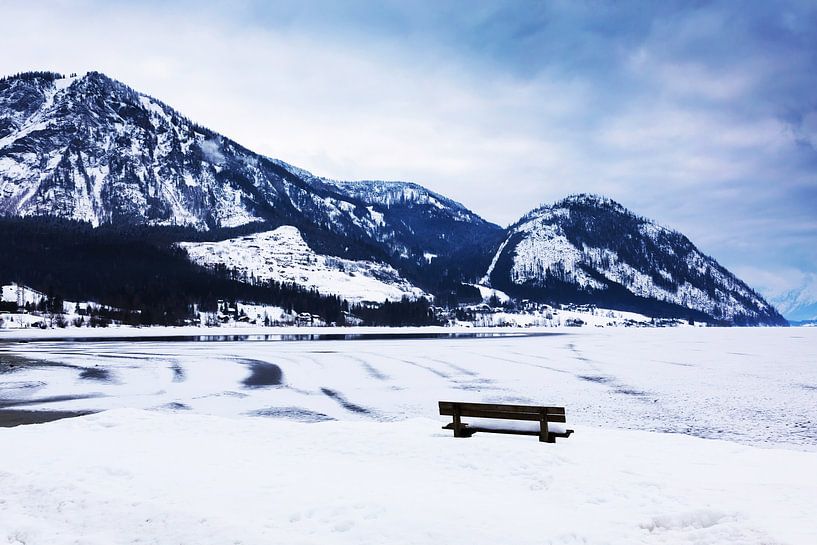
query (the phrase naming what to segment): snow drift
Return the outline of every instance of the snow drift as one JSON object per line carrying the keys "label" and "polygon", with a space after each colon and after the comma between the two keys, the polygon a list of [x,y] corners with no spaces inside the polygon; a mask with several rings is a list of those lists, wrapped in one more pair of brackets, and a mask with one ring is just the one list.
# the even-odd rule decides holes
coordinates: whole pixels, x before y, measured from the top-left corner
{"label": "snow drift", "polygon": [[813,523],[817,454],[757,448],[675,435],[580,428],[572,438],[551,446],[526,437],[479,436],[457,440],[439,428],[442,421],[421,419],[392,423],[350,422],[301,423],[119,410],[106,413],[41,425],[0,430],[1,444],[14,446],[0,450],[0,541],[16,544],[133,543],[220,545],[227,543],[487,544],[562,544],[775,543],[811,545],[817,541],[817,530]]}

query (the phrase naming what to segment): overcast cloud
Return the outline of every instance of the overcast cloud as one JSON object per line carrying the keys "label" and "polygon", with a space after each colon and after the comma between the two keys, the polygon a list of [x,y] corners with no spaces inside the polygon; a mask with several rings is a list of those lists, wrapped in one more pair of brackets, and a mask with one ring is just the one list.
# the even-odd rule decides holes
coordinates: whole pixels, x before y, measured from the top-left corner
{"label": "overcast cloud", "polygon": [[0,73],[47,69],[68,73],[98,70],[170,104],[188,116],[254,150],[336,179],[395,179],[415,181],[458,200],[487,219],[506,225],[537,205],[576,192],[604,193],[639,213],[686,233],[697,245],[767,295],[776,296],[794,289],[817,298],[817,11],[813,2],[636,3],[572,2],[235,2],[204,5],[198,2],[87,2],[0,2]]}

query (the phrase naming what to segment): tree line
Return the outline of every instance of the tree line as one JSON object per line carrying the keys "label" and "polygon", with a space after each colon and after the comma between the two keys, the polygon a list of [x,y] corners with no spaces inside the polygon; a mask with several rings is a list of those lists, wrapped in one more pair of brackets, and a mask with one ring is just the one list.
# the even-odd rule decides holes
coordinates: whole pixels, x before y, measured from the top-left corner
{"label": "tree line", "polygon": [[376,308],[351,306],[339,297],[322,294],[295,284],[266,281],[252,284],[237,280],[234,272],[224,268],[207,269],[189,261],[185,252],[173,243],[187,231],[178,228],[110,226],[95,229],[88,223],[49,217],[0,219],[0,283],[18,282],[50,295],[48,300],[93,301],[108,306],[105,318],[140,325],[177,325],[193,318],[195,310],[217,312],[219,299],[278,306],[290,312],[306,312],[320,316],[327,323],[343,324],[348,313],[359,314],[366,325],[425,325],[434,322],[428,300],[391,302]]}

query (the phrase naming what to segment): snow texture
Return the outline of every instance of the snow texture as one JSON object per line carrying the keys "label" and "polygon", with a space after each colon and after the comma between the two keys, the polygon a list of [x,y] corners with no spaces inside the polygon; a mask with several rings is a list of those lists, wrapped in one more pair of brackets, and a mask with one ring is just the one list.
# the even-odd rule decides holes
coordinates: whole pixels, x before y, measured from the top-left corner
{"label": "snow texture", "polygon": [[423,291],[402,278],[394,268],[386,264],[369,261],[356,261],[318,254],[309,248],[296,227],[283,226],[274,230],[217,242],[189,242],[180,244],[194,262],[207,266],[222,265],[236,270],[250,281],[273,280],[280,282],[293,283],[330,295],[338,295],[351,302],[382,302],[386,300],[396,301],[406,297],[413,299],[426,295]]}
{"label": "snow texture", "polygon": [[[177,333],[204,340],[239,340],[228,335],[251,335],[246,342],[187,342],[171,339],[63,342],[47,340],[57,335],[155,336],[163,333],[148,329],[0,332],[0,338],[44,337],[39,341],[0,347],[0,361],[20,363],[0,376],[16,384],[31,384],[31,388],[10,388],[0,393],[1,402],[10,407],[61,410],[94,410],[129,407],[156,408],[176,403],[198,412],[227,416],[247,415],[272,408],[292,407],[337,419],[384,421],[436,416],[436,402],[443,399],[567,406],[569,423],[676,433],[755,444],[778,445],[817,450],[817,366],[817,328],[722,329],[689,327],[660,329],[582,328],[544,329],[542,336],[523,336],[532,330],[462,329],[463,334],[510,335],[505,337],[408,339],[388,338],[388,334],[451,335],[457,329],[446,328],[385,330],[374,328],[184,329]],[[251,374],[247,361],[278,366],[283,376],[281,384],[247,390],[243,383]],[[290,342],[275,341],[330,333],[387,335],[381,340]],[[85,381],[78,376],[85,370],[106,370],[106,381]]]}
{"label": "snow texture", "polygon": [[[817,406],[817,328],[580,330],[535,337],[408,339],[387,336],[436,330],[334,329],[333,333],[380,333],[382,340],[266,342],[261,334],[241,342],[183,342],[170,339],[7,342],[0,346],[0,401],[5,407],[62,410],[111,408],[107,413],[0,431],[0,543],[33,545],[92,543],[221,544],[225,543],[566,544],[770,544],[811,545],[817,541],[813,515],[817,505],[817,440],[813,421]],[[550,446],[530,437],[481,434],[462,440],[439,428],[448,420],[436,414],[440,399],[564,405],[574,436]]]}
{"label": "snow texture", "polygon": [[0,540],[14,544],[135,543],[219,545],[229,543],[497,544],[663,544],[780,543],[812,545],[817,539],[813,518],[817,456],[811,453],[749,447],[682,436],[581,427],[573,437],[554,446],[540,444],[531,438],[479,435],[469,440],[456,439],[439,429],[439,420],[414,419],[396,423],[350,422],[299,423],[264,419],[233,419],[189,414],[126,409],[43,425],[0,430],[2,441],[15,447],[0,450]]}

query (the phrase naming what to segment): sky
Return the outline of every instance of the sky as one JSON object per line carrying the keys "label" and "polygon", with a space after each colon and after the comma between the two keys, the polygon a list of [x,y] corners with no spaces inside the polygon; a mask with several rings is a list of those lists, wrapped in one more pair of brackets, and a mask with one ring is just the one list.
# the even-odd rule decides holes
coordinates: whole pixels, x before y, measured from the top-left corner
{"label": "sky", "polygon": [[169,104],[192,119],[259,152],[334,179],[389,179],[414,181],[457,200],[490,221],[506,226],[534,207],[580,191],[605,195],[638,213],[686,234],[696,245],[775,302],[788,318],[817,318],[817,2],[766,2],[430,1],[190,2],[0,1],[0,75],[32,70],[53,70],[64,73],[98,70]]}

